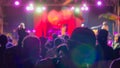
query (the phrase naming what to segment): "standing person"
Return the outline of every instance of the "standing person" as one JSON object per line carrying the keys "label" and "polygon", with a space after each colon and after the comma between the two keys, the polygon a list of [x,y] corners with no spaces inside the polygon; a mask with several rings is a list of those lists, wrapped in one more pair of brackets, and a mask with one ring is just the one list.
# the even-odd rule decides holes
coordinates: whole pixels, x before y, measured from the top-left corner
{"label": "standing person", "polygon": [[0,68],[5,68],[5,63],[6,65],[5,60],[4,56],[5,58],[4,54],[5,56],[6,46],[5,45],[7,44],[8,40],[6,35],[2,34],[0,36]]}
{"label": "standing person", "polygon": [[62,25],[61,30],[61,35],[66,35],[67,29],[67,24],[63,24],[65,25]]}
{"label": "standing person", "polygon": [[21,46],[22,42],[22,41],[27,34],[28,36],[28,33],[26,31],[25,24],[24,23],[20,23],[20,24],[17,29],[18,35],[19,37],[18,42],[18,46]]}
{"label": "standing person", "polygon": [[113,47],[108,46],[108,36],[109,32],[107,30],[103,29],[102,29],[98,31],[97,39],[98,43],[96,47],[96,54],[97,54],[95,66],[94,68],[99,68],[97,67],[104,68],[108,68],[110,64],[111,60],[115,59],[116,58],[115,54],[116,55],[113,49],[111,48]]}
{"label": "standing person", "polygon": [[[104,21],[102,24],[101,29],[103,29],[107,31],[108,31],[108,40],[112,40],[113,42],[113,36],[114,38],[113,33],[113,28],[111,28],[111,26],[108,22]],[[111,46],[111,45],[110,44],[110,46]]]}
{"label": "standing person", "polygon": [[[35,62],[39,62],[37,61],[41,59],[40,55],[41,56],[40,54],[41,50],[41,40],[37,37],[33,35],[29,35],[27,36],[23,39],[23,43],[22,47],[23,47],[22,53],[22,57],[21,64],[23,64],[18,67],[20,68],[34,68],[34,65],[37,63]],[[22,67],[20,67],[20,66],[21,66]]]}
{"label": "standing person", "polygon": [[101,29],[104,29],[108,31],[109,29],[107,22],[104,21],[102,24]]}

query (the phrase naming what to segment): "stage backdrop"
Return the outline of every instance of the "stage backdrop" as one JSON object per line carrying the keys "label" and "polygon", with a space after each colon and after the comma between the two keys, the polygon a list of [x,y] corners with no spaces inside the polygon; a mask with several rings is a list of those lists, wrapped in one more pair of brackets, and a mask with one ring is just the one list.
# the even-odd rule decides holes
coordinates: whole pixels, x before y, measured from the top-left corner
{"label": "stage backdrop", "polygon": [[34,26],[36,31],[36,35],[40,37],[41,36],[45,36],[43,37],[50,36],[54,33],[61,34],[62,34],[62,31],[61,30],[63,25],[66,25],[66,33],[63,34],[66,34],[71,35],[72,31],[77,27],[81,26],[81,24],[83,21],[84,20],[80,15],[76,16],[75,16],[73,11],[71,11],[68,9],[63,9],[59,11],[58,11],[54,9],[52,9],[52,10],[48,12],[49,11],[42,12],[44,13],[37,15],[39,14],[34,14],[34,23],[35,25]]}

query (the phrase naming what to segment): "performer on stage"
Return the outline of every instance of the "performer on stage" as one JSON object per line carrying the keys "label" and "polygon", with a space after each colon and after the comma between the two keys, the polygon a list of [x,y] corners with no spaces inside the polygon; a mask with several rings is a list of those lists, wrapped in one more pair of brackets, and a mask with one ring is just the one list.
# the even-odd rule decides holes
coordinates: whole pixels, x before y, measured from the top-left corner
{"label": "performer on stage", "polygon": [[22,45],[22,41],[26,35],[28,35],[27,31],[26,33],[25,24],[24,23],[20,23],[20,24],[17,29],[18,35],[19,37],[18,42],[18,46],[21,46]]}

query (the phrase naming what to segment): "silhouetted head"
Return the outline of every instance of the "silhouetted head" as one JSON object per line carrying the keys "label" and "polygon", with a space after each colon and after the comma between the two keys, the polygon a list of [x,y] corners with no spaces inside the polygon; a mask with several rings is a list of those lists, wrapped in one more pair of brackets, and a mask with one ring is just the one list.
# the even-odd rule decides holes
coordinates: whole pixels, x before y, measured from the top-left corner
{"label": "silhouetted head", "polygon": [[43,45],[44,46],[47,41],[47,38],[43,37],[38,38],[41,40],[41,45]]}
{"label": "silhouetted head", "polygon": [[57,50],[55,51],[57,51],[57,55],[58,57],[69,56],[68,54],[70,53],[68,52],[69,50],[68,46],[65,44],[59,44],[61,45],[57,46]]}
{"label": "silhouetted head", "polygon": [[61,36],[65,39],[63,40],[68,40],[70,38],[68,37],[70,36],[66,35]]}
{"label": "silhouetted head", "polygon": [[32,56],[35,57],[33,56],[38,57],[40,54],[41,43],[39,39],[40,38],[38,38],[35,36],[26,36],[23,41],[23,45],[22,45],[24,52],[24,54],[28,57]]}
{"label": "silhouetted head", "polygon": [[2,34],[1,36],[0,34],[0,43],[2,48],[6,48],[6,43],[7,45],[8,40],[7,36]]}
{"label": "silhouetted head", "polygon": [[53,33],[52,36],[53,39],[57,38],[59,36],[55,33]]}
{"label": "silhouetted head", "polygon": [[97,39],[99,44],[105,44],[106,45],[107,44],[108,36],[108,31],[104,29],[102,29],[98,31]]}
{"label": "silhouetted head", "polygon": [[95,61],[96,57],[96,53],[95,49],[96,39],[95,35],[93,31],[87,28],[83,27],[79,27],[75,29],[75,31],[74,29],[70,38],[70,44],[67,45],[70,45],[70,49],[69,50],[71,58],[72,62],[73,60],[74,65],[78,67],[79,68],[87,68],[87,65],[92,65]]}
{"label": "silhouetted head", "polygon": [[64,41],[64,40],[60,38],[56,38],[54,41],[54,45],[57,46],[63,43]]}
{"label": "silhouetted head", "polygon": [[47,41],[45,44],[45,48],[50,49],[54,47],[53,41]]}
{"label": "silhouetted head", "polygon": [[93,45],[95,45],[96,41],[96,39],[95,35],[93,31],[87,28],[81,27],[76,28],[74,31],[73,31],[71,36],[70,39],[71,40],[75,41],[77,43],[85,43]]}

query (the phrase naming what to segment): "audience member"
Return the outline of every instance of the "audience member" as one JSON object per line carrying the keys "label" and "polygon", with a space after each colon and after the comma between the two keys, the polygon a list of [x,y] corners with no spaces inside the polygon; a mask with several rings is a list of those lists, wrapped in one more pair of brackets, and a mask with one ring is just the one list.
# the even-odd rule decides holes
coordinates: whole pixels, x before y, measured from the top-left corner
{"label": "audience member", "polygon": [[112,47],[108,46],[108,41],[107,43],[108,39],[108,31],[103,29],[99,30],[98,33],[97,37],[98,45],[96,47],[97,52],[98,56],[97,59],[99,57],[98,61],[99,60],[110,60],[114,59],[114,49],[113,51]]}
{"label": "audience member", "polygon": [[116,59],[111,62],[111,64],[109,68],[120,68],[120,58]]}
{"label": "audience member", "polygon": [[13,42],[12,38],[8,36],[8,43],[6,44],[6,48],[11,48],[15,46],[13,43]]}
{"label": "audience member", "polygon": [[34,66],[38,59],[39,61],[40,58],[40,54],[41,50],[40,52],[41,46],[41,41],[39,40],[40,39],[35,36],[26,36],[23,41],[23,46],[22,44],[23,50],[23,59],[22,60],[23,68],[34,68]]}
{"label": "audience member", "polygon": [[6,35],[2,34],[0,36],[0,46],[1,44],[0,49],[0,68],[4,68],[5,66],[5,62],[8,62],[4,60],[5,58],[5,53],[6,45],[8,41],[8,39]]}
{"label": "audience member", "polygon": [[79,28],[77,28],[73,31],[69,41],[68,44],[69,49],[68,56],[66,56],[60,59],[59,63],[58,64],[58,68],[87,68],[91,67],[93,63],[94,63],[96,58],[95,47],[96,39],[94,34],[93,31],[87,28],[77,27]]}
{"label": "audience member", "polygon": [[94,68],[108,68],[110,64],[111,60],[112,60],[116,57],[115,56],[114,57],[115,53],[113,49],[111,48],[113,47],[108,46],[108,31],[104,29],[100,29],[98,32],[97,39],[98,45],[96,47],[96,52],[97,50],[96,54],[97,54],[96,58],[96,62],[94,66]]}
{"label": "audience member", "polygon": [[57,46],[56,53],[57,51],[57,56],[58,58],[62,58],[69,55],[69,49],[67,44],[66,43],[62,43],[64,44],[59,44],[61,45]]}
{"label": "audience member", "polygon": [[46,41],[47,43],[47,38],[43,37],[40,37],[41,43],[41,54],[42,58],[45,58],[47,50],[47,48],[45,46]]}

